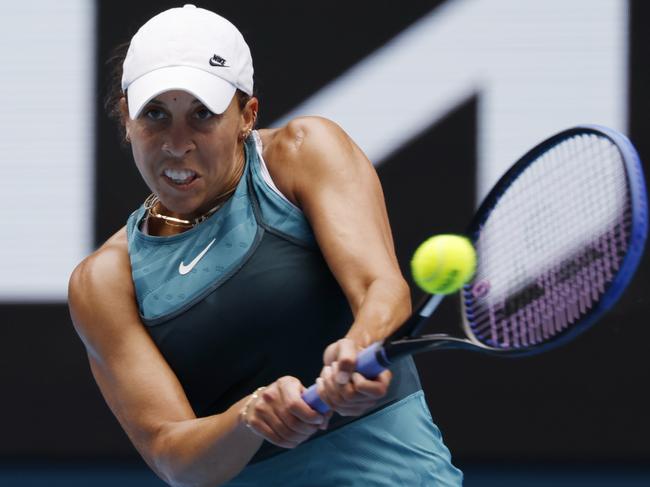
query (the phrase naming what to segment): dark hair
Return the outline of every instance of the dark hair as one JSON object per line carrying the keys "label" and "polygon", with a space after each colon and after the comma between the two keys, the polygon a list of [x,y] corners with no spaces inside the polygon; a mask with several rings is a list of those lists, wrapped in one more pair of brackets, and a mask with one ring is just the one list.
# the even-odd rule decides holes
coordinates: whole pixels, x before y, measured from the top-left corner
{"label": "dark hair", "polygon": [[107,92],[104,101],[104,108],[108,116],[117,126],[122,144],[126,147],[126,132],[120,111],[119,106],[120,99],[124,96],[121,86],[121,81],[123,69],[123,63],[126,57],[130,42],[125,42],[116,46],[112,51],[106,63],[109,70],[109,82]]}
{"label": "dark hair", "polygon": [[[130,40],[118,45],[112,50],[111,54],[106,63],[109,70],[109,83],[107,92],[104,101],[104,108],[109,118],[116,123],[119,133],[120,139],[123,145],[127,147],[126,132],[125,127],[120,110],[119,105],[120,99],[126,95],[122,90],[121,85],[123,70],[123,64],[127,54],[130,44]],[[235,95],[237,99],[239,108],[242,111],[251,98],[256,95],[255,93],[251,96],[238,89]]]}

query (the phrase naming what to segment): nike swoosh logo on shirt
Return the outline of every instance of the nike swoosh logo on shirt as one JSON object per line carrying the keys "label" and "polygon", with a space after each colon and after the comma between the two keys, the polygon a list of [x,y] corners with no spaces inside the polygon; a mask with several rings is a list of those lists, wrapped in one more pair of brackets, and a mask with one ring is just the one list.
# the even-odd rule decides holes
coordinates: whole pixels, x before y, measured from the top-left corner
{"label": "nike swoosh logo on shirt", "polygon": [[213,240],[186,266],[181,260],[178,270],[179,274],[184,275],[190,272],[208,251],[213,244],[217,240],[213,238]]}

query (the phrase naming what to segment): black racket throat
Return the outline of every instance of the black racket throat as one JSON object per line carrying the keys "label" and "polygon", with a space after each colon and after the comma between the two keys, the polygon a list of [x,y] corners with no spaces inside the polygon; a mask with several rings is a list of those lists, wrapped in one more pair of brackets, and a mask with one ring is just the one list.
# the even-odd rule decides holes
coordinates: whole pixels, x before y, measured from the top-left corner
{"label": "black racket throat", "polygon": [[[433,312],[440,304],[446,296],[438,295],[423,295],[417,302],[414,308],[415,312],[396,330],[389,336],[385,339],[385,343],[389,343],[399,341],[407,337],[414,337],[419,335],[424,326],[428,323]],[[456,329],[451,327],[441,327],[438,324],[436,330],[451,333]],[[458,301],[452,300],[456,305]]]}
{"label": "black racket throat", "polygon": [[407,321],[396,330],[390,336],[385,339],[385,343],[389,343],[398,341],[403,339],[409,336],[414,336],[424,323],[427,320],[416,313],[415,313],[409,317]]}
{"label": "black racket throat", "polygon": [[480,344],[465,338],[456,337],[446,334],[439,334],[430,334],[413,338],[405,338],[384,343],[383,351],[378,351],[377,357],[379,362],[386,367],[403,357],[429,351],[436,349],[444,349],[448,350],[457,349],[470,349],[485,348]]}
{"label": "black racket throat", "polygon": [[[377,351],[377,361],[386,367],[403,357],[435,349],[470,348],[475,345],[466,339],[455,337],[446,333],[439,333],[417,336],[428,321],[433,310],[437,308],[443,297],[437,295],[433,300],[431,295],[425,295],[419,301],[416,307],[416,311],[396,330],[384,340],[383,348]],[[436,301],[431,309],[425,312],[430,301]]]}

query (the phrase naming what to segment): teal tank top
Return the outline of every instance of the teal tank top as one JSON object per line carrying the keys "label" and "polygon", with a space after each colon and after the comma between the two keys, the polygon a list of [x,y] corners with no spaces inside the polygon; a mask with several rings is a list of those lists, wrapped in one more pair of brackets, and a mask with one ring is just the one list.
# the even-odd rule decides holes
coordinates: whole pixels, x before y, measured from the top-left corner
{"label": "teal tank top", "polygon": [[[275,188],[263,162],[260,137],[254,132],[245,143],[245,170],[232,197],[211,217],[184,233],[165,237],[147,235],[140,230],[146,211],[143,206],[130,215],[127,224],[128,248],[140,316],[149,333],[181,383],[197,417],[220,413],[255,389],[287,374],[296,377],[308,387],[319,374],[322,367],[322,354],[326,346],[344,336],[354,320],[346,298],[323,258],[310,225],[303,213]],[[421,388],[412,359],[405,359],[392,368],[394,376],[389,392],[380,405],[387,405]],[[266,458],[283,450],[265,443],[253,461]],[[353,420],[335,415],[330,424],[331,431]]]}

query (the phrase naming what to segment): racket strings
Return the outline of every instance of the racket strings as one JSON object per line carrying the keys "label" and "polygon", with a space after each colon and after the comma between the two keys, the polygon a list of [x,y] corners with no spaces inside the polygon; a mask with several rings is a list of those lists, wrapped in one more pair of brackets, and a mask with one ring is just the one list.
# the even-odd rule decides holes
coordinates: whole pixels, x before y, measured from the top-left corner
{"label": "racket strings", "polygon": [[[473,327],[474,333],[489,345],[510,348],[526,347],[548,340],[568,327],[590,310],[592,306],[605,291],[605,287],[618,267],[618,260],[608,258],[608,252],[592,252],[579,259],[567,262],[567,268],[577,268],[578,272],[570,271],[567,278],[566,268],[553,269],[539,276],[535,284],[519,292],[500,303],[487,309],[487,316],[478,316]],[[603,247],[607,247],[607,237],[603,237]]]}
{"label": "racket strings", "polygon": [[[627,191],[623,173],[612,178],[609,174],[604,177],[609,180],[609,186],[601,188],[596,185],[604,179],[594,171],[567,171],[571,169],[558,164],[550,165],[551,155],[547,154],[528,169],[525,181],[522,176],[512,185],[499,203],[499,212],[493,212],[483,228],[481,238],[484,246],[489,247],[492,242],[500,248],[509,244],[516,253],[521,247],[520,238],[525,238],[526,249],[541,251],[550,247],[554,243],[547,240],[554,238],[555,245],[569,245],[573,241],[564,236],[582,231],[576,225],[588,226],[597,221],[599,226],[608,216],[600,214],[592,214],[595,210],[608,211],[613,218],[615,213],[602,204],[603,196],[614,196],[616,200],[620,200],[619,195]],[[498,252],[487,249],[492,258],[491,266],[501,269],[511,262],[512,251]],[[516,235],[509,229],[511,238],[507,240],[489,227],[504,227],[504,219],[511,228],[517,229]],[[554,161],[565,160],[574,157],[588,160],[594,155],[584,151],[573,154],[562,154]],[[574,211],[574,218],[568,218],[563,214],[567,211]],[[624,185],[619,187],[612,187],[612,180]],[[546,238],[539,238],[540,230],[546,232]],[[584,168],[586,161],[580,161],[579,167]],[[528,267],[540,262],[527,262]],[[577,199],[573,199],[573,194],[582,195]],[[556,150],[564,152],[566,148],[562,147]],[[564,192],[560,193],[560,188],[565,188]],[[600,202],[595,199],[600,194]],[[566,252],[566,248],[557,248]],[[539,228],[543,222],[544,228]]]}
{"label": "racket strings", "polygon": [[465,307],[468,324],[476,339],[492,347],[517,348],[540,344],[556,337],[587,314],[605,292],[626,254],[630,233],[632,216],[627,179],[622,158],[617,147],[606,137],[582,134],[563,141],[541,155],[512,181],[482,226],[476,245],[479,261],[475,278],[465,290]]}

